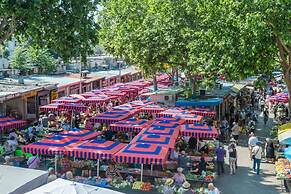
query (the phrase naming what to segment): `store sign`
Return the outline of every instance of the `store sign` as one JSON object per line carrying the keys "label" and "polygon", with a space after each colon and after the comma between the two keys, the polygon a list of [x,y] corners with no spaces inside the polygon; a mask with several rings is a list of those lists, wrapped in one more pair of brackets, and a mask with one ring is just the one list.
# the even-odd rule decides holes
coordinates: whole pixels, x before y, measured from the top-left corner
{"label": "store sign", "polygon": [[22,99],[24,99],[36,96],[37,94],[37,92],[35,91],[30,91],[32,92],[25,93],[22,97]]}

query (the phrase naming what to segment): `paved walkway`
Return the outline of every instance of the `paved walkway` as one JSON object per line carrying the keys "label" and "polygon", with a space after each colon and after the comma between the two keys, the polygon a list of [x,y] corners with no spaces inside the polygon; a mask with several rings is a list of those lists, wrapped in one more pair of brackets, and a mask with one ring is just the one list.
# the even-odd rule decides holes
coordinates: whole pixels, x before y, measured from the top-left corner
{"label": "paved walkway", "polygon": [[[256,175],[252,170],[252,162],[249,158],[249,152],[247,146],[247,137],[243,137],[238,148],[238,169],[236,175],[229,175],[228,158],[226,164],[227,162],[226,174],[223,175],[217,178],[216,185],[222,192],[224,194],[275,194],[284,193],[280,189],[280,183],[275,177],[274,165],[266,163],[261,163],[261,175]],[[262,117],[260,117],[257,125],[257,129],[256,134],[260,137],[264,137],[264,138],[269,136],[269,130],[274,124],[272,119],[270,119],[268,125],[264,126]]]}

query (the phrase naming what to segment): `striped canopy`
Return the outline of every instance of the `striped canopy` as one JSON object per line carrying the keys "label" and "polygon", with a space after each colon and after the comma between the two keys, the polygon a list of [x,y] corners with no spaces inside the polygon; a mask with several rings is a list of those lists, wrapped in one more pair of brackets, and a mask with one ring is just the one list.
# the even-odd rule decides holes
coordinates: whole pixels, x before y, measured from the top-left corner
{"label": "striped canopy", "polygon": [[176,140],[177,139],[170,136],[163,135],[149,134],[139,134],[130,142],[133,143],[141,143],[156,144],[167,148],[174,149]]}
{"label": "striped canopy", "polygon": [[0,130],[1,132],[6,131],[7,131],[18,128],[25,126],[27,122],[23,120],[18,120],[14,118],[10,117],[2,116],[0,116]]}
{"label": "striped canopy", "polygon": [[79,112],[88,110],[87,109],[87,107],[81,104],[73,103],[67,103],[62,105],[59,107],[63,110],[70,111],[77,111]]}
{"label": "striped canopy", "polygon": [[278,102],[287,103],[288,101],[288,94],[286,93],[279,93],[275,95],[269,97],[268,100],[272,103]]}
{"label": "striped canopy", "polygon": [[145,100],[138,100],[134,101],[128,103],[134,107],[139,107],[139,108],[143,107],[147,105],[153,104],[154,102],[153,101]]}
{"label": "striped canopy", "polygon": [[217,129],[214,127],[209,126],[205,124],[201,124],[195,123],[193,124],[186,124],[182,126],[181,125],[181,129],[180,133],[185,136],[191,136],[199,138],[210,138],[217,137],[218,135]]}
{"label": "striped canopy", "polygon": [[154,121],[151,125],[151,127],[157,127],[164,128],[162,127],[167,128],[176,128],[180,126],[181,125],[174,122],[172,123],[173,122],[163,121]]}
{"label": "striped canopy", "polygon": [[54,103],[80,103],[81,101],[81,99],[80,98],[72,97],[62,97],[57,99],[52,101]]}
{"label": "striped canopy", "polygon": [[206,117],[214,117],[216,116],[216,112],[211,110],[212,109],[206,108],[196,108],[190,111],[192,114],[203,116]]}
{"label": "striped canopy", "polygon": [[23,152],[27,152],[33,154],[47,155],[64,154],[66,153],[66,146],[67,146],[79,143],[78,142],[78,140],[64,137],[56,135],[50,138],[46,139],[45,139],[23,146],[22,147]]}
{"label": "striped canopy", "polygon": [[135,143],[134,144],[130,144],[114,155],[114,160],[118,163],[124,163],[145,164],[152,164],[159,165],[164,164],[167,160],[168,152],[168,148],[155,144]]}
{"label": "striped canopy", "polygon": [[96,96],[87,98],[84,100],[83,101],[84,103],[93,104],[108,102],[112,99],[115,99],[110,96],[105,95],[101,96],[97,95]]}
{"label": "striped canopy", "polygon": [[157,117],[174,117],[178,114],[189,114],[191,113],[187,110],[185,110],[178,108],[170,108],[172,109],[168,109],[164,111],[157,114]]}
{"label": "striped canopy", "polygon": [[122,104],[124,105],[120,105],[112,108],[114,109],[112,110],[121,110],[128,111],[132,111],[136,112],[137,110],[138,109],[134,107],[129,104]]}
{"label": "striped canopy", "polygon": [[151,105],[147,105],[141,108],[140,110],[141,112],[152,113],[159,113],[165,111],[165,108],[163,108],[158,105],[154,104],[149,104]]}
{"label": "striped canopy", "polygon": [[74,128],[70,130],[66,130],[58,134],[61,136],[73,139],[82,140],[88,140],[93,139],[102,134],[101,132],[98,132],[86,130],[82,130],[75,128]]}
{"label": "striped canopy", "polygon": [[185,120],[180,118],[170,117],[162,117],[160,118],[156,118],[156,121],[162,121],[160,122],[164,123],[179,124],[180,125],[185,123]]}
{"label": "striped canopy", "polygon": [[131,118],[126,120],[120,121],[118,122],[110,125],[110,130],[115,131],[133,132],[139,132],[143,129],[149,127],[149,126],[152,122],[153,121],[143,120],[138,120],[134,118]]}
{"label": "striped canopy", "polygon": [[93,118],[92,119],[93,122],[98,123],[104,123],[109,124],[114,123],[119,121],[124,120],[132,116],[133,114],[132,112],[126,111],[117,110],[113,110],[111,111],[102,113],[97,116]]}
{"label": "striped canopy", "polygon": [[51,104],[45,105],[40,107],[40,111],[46,112],[53,111],[58,111],[60,110],[60,106],[64,105],[64,103],[53,103]]}
{"label": "striped canopy", "polygon": [[126,146],[126,144],[111,141],[101,140],[93,140],[89,141],[86,141],[82,143],[75,146],[69,146],[67,149],[67,154],[72,157],[74,157],[86,159],[112,159],[114,154]]}
{"label": "striped canopy", "polygon": [[202,122],[203,118],[202,116],[191,114],[177,114],[176,118],[177,117],[183,119],[187,122],[186,123],[192,124],[195,123]]}
{"label": "striped canopy", "polygon": [[152,127],[144,129],[143,129],[140,134],[151,135],[158,135],[171,136],[173,138],[177,138],[179,134],[180,128],[181,127],[176,128],[172,128],[158,127]]}

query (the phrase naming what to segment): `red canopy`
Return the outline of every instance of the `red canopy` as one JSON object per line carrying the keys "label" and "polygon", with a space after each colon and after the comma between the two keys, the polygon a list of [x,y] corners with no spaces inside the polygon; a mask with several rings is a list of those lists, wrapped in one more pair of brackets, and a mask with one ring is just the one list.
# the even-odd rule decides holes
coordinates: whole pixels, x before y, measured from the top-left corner
{"label": "red canopy", "polygon": [[70,111],[76,111],[80,112],[88,110],[87,109],[87,107],[81,104],[72,103],[69,103],[62,105],[59,107],[63,110]]}
{"label": "red canopy", "polygon": [[81,101],[81,99],[74,97],[62,97],[60,98],[59,98],[55,100],[51,101],[54,103],[80,103]]}
{"label": "red canopy", "polygon": [[104,123],[109,124],[114,123],[119,121],[124,120],[130,117],[134,114],[133,112],[117,110],[114,110],[100,114],[92,119],[93,122],[98,123]]}
{"label": "red canopy", "polygon": [[163,164],[167,161],[168,153],[168,148],[155,144],[133,143],[135,144],[130,144],[114,155],[114,160],[118,163],[132,163],[137,164],[135,163],[144,164],[152,164],[159,165]]}
{"label": "red canopy", "polygon": [[196,115],[192,114],[177,114],[176,117],[183,119],[187,122],[186,123],[192,124],[195,123],[202,122],[203,118],[203,116]]}
{"label": "red canopy", "polygon": [[132,118],[129,119],[121,121],[115,123],[110,125],[110,130],[114,131],[118,131],[135,132],[139,132],[143,129],[149,127],[149,126],[152,122],[153,121],[143,120],[139,120]]}
{"label": "red canopy", "polygon": [[141,143],[156,144],[167,148],[174,149],[176,141],[176,138],[174,138],[170,136],[163,135],[149,134],[140,134],[136,136],[135,137],[130,143]]}
{"label": "red canopy", "polygon": [[14,118],[10,117],[2,116],[0,116],[0,129],[1,133],[3,131],[7,131],[18,128],[25,126],[27,123],[26,121],[22,120],[18,120]]}
{"label": "red canopy", "polygon": [[63,103],[54,103],[46,105],[40,107],[40,111],[46,112],[53,111],[59,111],[61,106],[65,104]]}
{"label": "red canopy", "polygon": [[58,135],[69,138],[79,140],[88,140],[93,139],[102,134],[101,132],[98,132],[86,130],[82,130],[74,128],[75,129],[67,130],[66,130],[58,134]]}
{"label": "red canopy", "polygon": [[69,146],[67,149],[67,154],[72,157],[74,157],[86,159],[110,159],[114,156],[113,155],[126,146],[126,144],[111,141],[101,140],[93,140],[89,141],[86,141],[82,143],[75,146]]}
{"label": "red canopy", "polygon": [[152,113],[159,113],[165,111],[165,108],[163,108],[158,105],[154,104],[149,104],[151,105],[147,105],[141,108],[140,110],[141,112]]}
{"label": "red canopy", "polygon": [[217,137],[218,135],[217,129],[214,127],[209,126],[205,124],[201,124],[195,123],[193,124],[186,124],[182,126],[181,125],[181,129],[180,133],[185,136],[190,136],[202,138],[210,138]]}

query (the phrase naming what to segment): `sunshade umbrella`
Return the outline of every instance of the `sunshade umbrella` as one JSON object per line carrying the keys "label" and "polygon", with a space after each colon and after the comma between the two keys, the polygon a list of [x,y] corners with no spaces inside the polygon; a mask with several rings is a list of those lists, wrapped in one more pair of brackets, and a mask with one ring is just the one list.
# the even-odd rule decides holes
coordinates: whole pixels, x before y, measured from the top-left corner
{"label": "sunshade umbrella", "polygon": [[187,122],[185,123],[191,124],[201,122],[203,119],[203,117],[198,115],[190,114],[177,114],[176,117],[183,119]]}
{"label": "sunshade umbrella", "polygon": [[172,109],[168,109],[164,111],[157,114],[157,117],[173,117],[178,114],[190,114],[190,112],[189,111],[178,108],[170,108]]}
{"label": "sunshade umbrella", "polygon": [[185,123],[185,120],[180,118],[170,117],[162,117],[160,118],[156,118],[156,121],[159,121],[163,123],[164,123],[179,124],[180,124],[180,125]]}
{"label": "sunshade umbrella", "polygon": [[163,135],[149,134],[139,134],[130,142],[133,143],[142,143],[155,144],[160,145],[167,148],[174,149],[175,145],[176,139],[170,136]]}
{"label": "sunshade umbrella", "polygon": [[90,104],[97,104],[101,103],[101,104],[105,102],[109,102],[109,101],[114,98],[112,98],[109,96],[93,96],[95,97],[90,97],[82,101],[85,103]]}
{"label": "sunshade umbrella", "polygon": [[59,107],[63,110],[70,111],[76,111],[80,112],[88,110],[87,109],[87,107],[81,104],[73,103],[66,103],[68,104],[64,104]]}
{"label": "sunshade umbrella", "polygon": [[93,122],[98,123],[104,123],[109,124],[114,123],[119,121],[124,120],[132,116],[133,114],[132,112],[126,111],[121,111],[114,110],[100,114],[97,116],[91,119]]}
{"label": "sunshade umbrella", "polygon": [[164,164],[167,160],[168,152],[168,148],[159,145],[153,144],[137,143],[133,143],[135,144],[130,144],[115,154],[114,158],[117,163],[130,163],[137,164],[135,163],[141,164],[141,180],[142,182],[143,174],[143,164],[151,164],[160,165]]}
{"label": "sunshade umbrella", "polygon": [[115,131],[132,132],[139,132],[143,129],[149,127],[149,126],[152,122],[153,121],[143,120],[138,120],[134,118],[131,118],[126,120],[120,121],[110,125],[110,130]]}
{"label": "sunshade umbrella", "polygon": [[181,125],[181,129],[180,133],[185,136],[191,136],[199,138],[210,138],[217,137],[218,135],[217,129],[214,127],[209,126],[205,124],[201,124],[195,123],[193,124],[186,124],[182,126]]}
{"label": "sunshade umbrella", "polygon": [[280,132],[278,135],[278,139],[281,144],[284,144],[291,145],[291,130],[287,130]]}
{"label": "sunshade umbrella", "polygon": [[59,111],[60,110],[60,106],[61,106],[65,103],[53,103],[51,104],[45,105],[40,107],[40,111],[46,112],[53,111]]}
{"label": "sunshade umbrella", "polygon": [[203,109],[196,108],[198,109],[194,109],[190,111],[192,114],[203,116],[210,117],[214,117],[216,116],[216,112],[215,111],[211,111],[210,109],[203,110]]}
{"label": "sunshade umbrella", "polygon": [[176,128],[180,126],[180,124],[174,122],[164,121],[154,121],[151,125],[151,127],[158,127],[163,128],[161,127],[168,128]]}
{"label": "sunshade umbrella", "polygon": [[80,103],[82,100],[78,98],[74,97],[62,97],[57,99],[52,101],[54,103]]}
{"label": "sunshade umbrella", "polygon": [[172,128],[158,127],[152,126],[154,127],[146,128],[148,129],[143,129],[140,133],[140,134],[153,135],[161,135],[170,136],[175,139],[176,138],[178,137],[180,131],[180,127],[176,128]]}
{"label": "sunshade umbrella", "polygon": [[27,123],[26,121],[22,120],[18,120],[14,118],[10,117],[2,116],[0,118],[0,130],[1,132],[6,131],[7,131],[18,128],[25,126]]}
{"label": "sunshade umbrella", "polygon": [[70,139],[83,140],[88,140],[93,139],[102,134],[101,132],[98,132],[86,130],[82,130],[75,128],[74,128],[70,130],[66,130],[58,134],[59,135],[65,137],[72,138]]}
{"label": "sunshade umbrella", "polygon": [[141,108],[140,110],[141,112],[152,113],[159,113],[165,111],[165,108],[162,108],[161,106],[154,104],[149,104],[151,105],[147,105]]}

